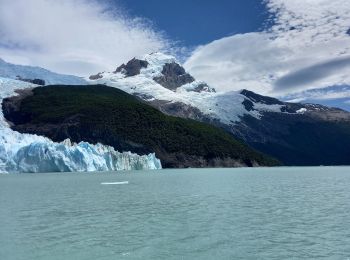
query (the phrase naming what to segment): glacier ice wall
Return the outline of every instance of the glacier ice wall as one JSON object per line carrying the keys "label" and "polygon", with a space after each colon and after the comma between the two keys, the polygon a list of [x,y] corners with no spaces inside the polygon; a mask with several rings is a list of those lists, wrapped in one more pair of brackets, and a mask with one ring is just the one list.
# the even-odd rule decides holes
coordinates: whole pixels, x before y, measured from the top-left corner
{"label": "glacier ice wall", "polygon": [[3,146],[0,146],[0,158],[4,163],[3,172],[69,172],[92,171],[107,171],[130,170],[157,169],[161,168],[160,161],[152,154],[141,156],[127,152],[122,153],[115,151],[113,147],[105,146],[101,144],[94,145],[84,142],[77,144],[71,144],[69,140],[59,143],[50,142],[46,140],[45,142],[35,141],[25,146],[21,147],[14,152],[9,153],[5,151]]}
{"label": "glacier ice wall", "polygon": [[[28,134],[22,134],[12,130],[3,115],[2,109],[0,109],[0,172],[8,173],[17,172],[56,172],[87,171],[104,171],[125,170],[160,169],[162,168],[160,160],[156,158],[155,154],[143,155],[142,156],[128,152],[122,152],[115,151],[113,147],[107,146],[100,144],[90,144],[86,142],[80,142],[79,144],[71,143],[69,139],[61,143],[57,143],[45,137]],[[23,89],[37,86],[29,83],[0,77],[0,103],[2,103],[2,99],[11,96],[16,95],[16,89]]]}

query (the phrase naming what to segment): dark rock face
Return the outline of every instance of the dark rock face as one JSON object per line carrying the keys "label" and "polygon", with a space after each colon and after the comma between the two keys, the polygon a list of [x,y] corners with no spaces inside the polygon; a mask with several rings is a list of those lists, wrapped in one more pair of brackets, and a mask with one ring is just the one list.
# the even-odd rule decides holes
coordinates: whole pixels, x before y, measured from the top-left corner
{"label": "dark rock face", "polygon": [[27,115],[19,113],[19,109],[21,105],[22,100],[29,96],[33,95],[32,88],[22,90],[18,90],[15,92],[19,95],[8,98],[3,99],[2,105],[2,109],[4,114],[9,115],[6,118],[10,124],[14,123],[15,122],[20,122],[24,120],[28,120]]}
{"label": "dark rock face", "polygon": [[244,99],[244,101],[242,103],[247,111],[251,111],[254,110],[254,106],[253,102],[247,99]]}
{"label": "dark rock face", "polygon": [[99,79],[103,77],[102,73],[97,73],[99,74],[92,75],[88,78],[91,80],[95,80]]}
{"label": "dark rock face", "polygon": [[185,84],[193,82],[195,80],[190,74],[186,73],[185,69],[178,64],[174,62],[172,63],[168,63],[163,66],[163,68],[162,72],[163,76],[161,76],[153,78],[155,81],[161,85],[166,88],[174,91],[175,90],[179,87]]}
{"label": "dark rock face", "polygon": [[199,109],[183,103],[179,102],[173,102],[157,100],[152,100],[154,101],[147,101],[147,105],[148,104],[157,109],[163,113],[169,115],[184,118],[188,118],[199,121],[204,122],[206,122],[210,119],[204,115]]}
{"label": "dark rock face", "polygon": [[26,79],[19,76],[17,76],[16,79],[19,80],[26,82],[28,82],[34,84],[43,86],[45,85],[45,81],[41,79]]}
{"label": "dark rock face", "polygon": [[129,61],[126,65],[124,64],[123,64],[116,69],[115,73],[121,72],[125,74],[128,77],[134,76],[140,74],[140,70],[143,68],[147,68],[148,64],[148,62],[143,60],[138,60],[140,59],[133,58],[133,59]]}
{"label": "dark rock face", "polygon": [[154,100],[148,101],[144,99],[140,96],[138,96],[142,101],[155,108],[163,113],[167,115],[174,116],[187,119],[190,119],[210,124],[223,129],[230,133],[231,133],[231,126],[226,125],[222,123],[218,119],[208,116],[204,114],[197,108],[187,104],[180,102],[171,102],[163,100]]}
{"label": "dark rock face", "polygon": [[45,81],[41,79],[33,79],[31,82],[34,84],[40,85],[44,86],[45,85]]}
{"label": "dark rock face", "polygon": [[265,104],[270,105],[279,104],[277,105],[281,105],[285,104],[283,102],[271,97],[265,96],[260,95],[248,90],[242,90],[241,93],[243,95],[250,99],[251,101]]}
{"label": "dark rock face", "polygon": [[215,89],[210,87],[205,83],[202,83],[198,85],[193,91],[201,93],[199,92],[214,92],[215,94],[216,90]]}
{"label": "dark rock face", "polygon": [[[261,95],[258,94],[248,90],[242,90],[240,93],[246,97],[244,101],[242,103],[245,107],[247,111],[251,111],[254,110],[254,103],[260,103],[268,105],[279,105],[284,106],[281,108],[281,112],[292,113],[297,113],[298,109],[305,108],[305,105],[297,103],[291,103],[283,102],[275,98],[270,97]],[[327,107],[322,107],[325,108]]]}

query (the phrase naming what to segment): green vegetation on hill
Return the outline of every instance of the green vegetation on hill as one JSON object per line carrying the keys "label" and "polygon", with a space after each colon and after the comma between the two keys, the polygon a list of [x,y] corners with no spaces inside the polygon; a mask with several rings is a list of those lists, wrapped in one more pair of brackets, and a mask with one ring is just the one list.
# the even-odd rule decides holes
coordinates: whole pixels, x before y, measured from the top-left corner
{"label": "green vegetation on hill", "polygon": [[34,88],[33,95],[23,98],[18,111],[5,115],[10,120],[15,123],[14,129],[23,132],[42,134],[47,136],[56,141],[61,141],[69,137],[74,142],[85,141],[94,143],[99,142],[112,146],[119,150],[129,150],[140,153],[156,152],[165,167],[191,167],[214,166],[234,166],[239,162],[245,165],[251,166],[255,164],[271,166],[278,165],[277,161],[253,150],[241,142],[236,140],[224,131],[210,125],[191,120],[168,116],[140,101],[136,98],[120,90],[102,85],[87,86],[51,86]]}

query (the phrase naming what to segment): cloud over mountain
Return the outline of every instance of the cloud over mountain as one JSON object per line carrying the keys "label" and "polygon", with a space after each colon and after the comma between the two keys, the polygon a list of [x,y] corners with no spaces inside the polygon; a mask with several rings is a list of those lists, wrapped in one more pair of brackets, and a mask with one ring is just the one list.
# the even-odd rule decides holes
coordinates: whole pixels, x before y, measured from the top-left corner
{"label": "cloud over mountain", "polygon": [[221,90],[227,90],[247,88],[264,94],[279,95],[309,89],[326,87],[336,85],[350,84],[350,68],[349,63],[350,47],[350,37],[348,33],[350,25],[350,2],[343,0],[326,1],[322,0],[267,0],[266,5],[272,16],[273,26],[261,32],[236,35],[223,38],[197,48],[185,63],[185,67],[196,77],[209,83]]}
{"label": "cloud over mountain", "polygon": [[110,69],[133,56],[167,48],[168,42],[162,34],[157,32],[146,22],[138,18],[130,18],[124,15],[122,11],[103,3],[105,1],[79,0],[30,0],[0,0],[0,57],[10,62],[19,63],[27,65],[38,65],[48,68],[57,72],[82,75],[87,75],[93,72]]}

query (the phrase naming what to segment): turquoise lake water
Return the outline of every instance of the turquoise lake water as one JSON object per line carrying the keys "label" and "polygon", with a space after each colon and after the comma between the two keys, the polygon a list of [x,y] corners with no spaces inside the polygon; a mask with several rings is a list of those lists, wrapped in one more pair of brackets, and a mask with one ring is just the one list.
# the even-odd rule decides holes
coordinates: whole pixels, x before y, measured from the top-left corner
{"label": "turquoise lake water", "polygon": [[[350,259],[350,167],[327,167],[287,168],[234,169],[195,169],[150,171],[146,172],[102,173],[88,174],[84,173],[0,175],[0,260],[17,259],[21,260],[80,259],[345,259]],[[101,185],[102,182],[119,182],[128,180],[129,184],[119,185]]]}

